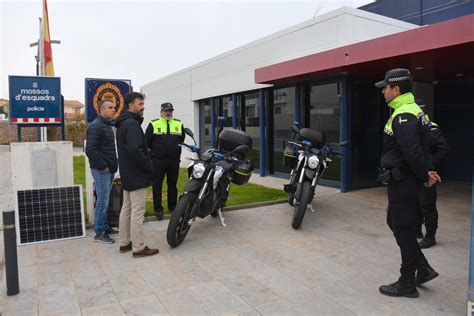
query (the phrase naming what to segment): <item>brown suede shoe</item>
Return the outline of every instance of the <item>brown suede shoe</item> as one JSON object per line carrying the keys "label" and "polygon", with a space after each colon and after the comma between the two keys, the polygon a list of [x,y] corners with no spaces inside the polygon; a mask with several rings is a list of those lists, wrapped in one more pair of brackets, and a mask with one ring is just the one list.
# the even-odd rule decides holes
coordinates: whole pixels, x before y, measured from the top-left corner
{"label": "brown suede shoe", "polygon": [[154,255],[159,253],[159,249],[151,249],[146,246],[144,246],[146,247],[142,250],[138,252],[133,252],[133,257],[141,257]]}
{"label": "brown suede shoe", "polygon": [[128,245],[124,246],[120,246],[119,251],[120,249],[120,253],[123,253],[128,252],[132,250],[132,243],[131,241]]}

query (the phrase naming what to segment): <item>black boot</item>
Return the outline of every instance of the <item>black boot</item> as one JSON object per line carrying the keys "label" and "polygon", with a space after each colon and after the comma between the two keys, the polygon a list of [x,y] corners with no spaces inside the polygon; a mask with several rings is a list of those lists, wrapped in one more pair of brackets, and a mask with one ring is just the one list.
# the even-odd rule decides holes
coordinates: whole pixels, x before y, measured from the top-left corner
{"label": "black boot", "polygon": [[429,248],[435,245],[436,245],[436,241],[434,237],[424,237],[419,243],[420,248],[423,249]]}
{"label": "black boot", "polygon": [[415,278],[408,278],[400,277],[398,281],[392,284],[380,286],[379,290],[383,295],[399,297],[404,297],[415,298],[419,296],[419,293],[415,285]]}
{"label": "black boot", "polygon": [[156,210],[155,215],[158,221],[161,221],[163,218],[163,211],[157,211]]}
{"label": "black boot", "polygon": [[415,282],[417,286],[421,285],[439,276],[439,272],[438,274],[430,265],[426,265],[421,267],[417,270]]}

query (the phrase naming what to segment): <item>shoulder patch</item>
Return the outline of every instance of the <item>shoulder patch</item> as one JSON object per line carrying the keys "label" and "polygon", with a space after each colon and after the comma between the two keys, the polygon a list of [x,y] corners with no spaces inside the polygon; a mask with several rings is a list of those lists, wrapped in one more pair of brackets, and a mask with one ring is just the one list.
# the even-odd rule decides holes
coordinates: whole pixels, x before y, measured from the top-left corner
{"label": "shoulder patch", "polygon": [[151,122],[154,122],[160,120],[158,119],[160,118],[151,120]]}
{"label": "shoulder patch", "polygon": [[173,120],[181,122],[181,120],[176,118],[173,118]]}

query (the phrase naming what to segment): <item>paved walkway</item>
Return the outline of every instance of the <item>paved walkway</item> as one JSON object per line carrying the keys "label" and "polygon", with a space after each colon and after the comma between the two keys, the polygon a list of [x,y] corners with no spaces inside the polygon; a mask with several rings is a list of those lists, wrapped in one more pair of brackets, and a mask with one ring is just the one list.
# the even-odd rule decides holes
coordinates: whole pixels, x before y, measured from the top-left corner
{"label": "paved walkway", "polygon": [[19,247],[20,281],[21,293],[7,298],[4,279],[0,284],[0,315],[69,314],[169,314],[173,315],[226,314],[252,315],[269,314],[313,315],[317,314],[358,315],[462,315],[466,313],[466,303],[470,225],[471,195],[470,186],[441,185],[439,197],[440,226],[437,246],[424,252],[435,269],[440,272],[441,276],[420,289],[420,297],[416,299],[384,297],[378,293],[378,285],[393,281],[398,277],[399,252],[393,237],[385,223],[386,196],[383,188],[318,196],[314,203],[316,212],[307,214],[299,231],[293,230],[290,225],[292,209],[284,204],[224,213],[228,227],[222,228],[215,217],[196,221],[183,245],[175,249],[168,248],[165,237],[168,222],[147,222],[144,227],[148,246],[160,247],[160,254],[154,257],[134,259],[130,254],[119,254],[117,245],[105,245],[92,242],[92,232],[88,232],[88,238]]}

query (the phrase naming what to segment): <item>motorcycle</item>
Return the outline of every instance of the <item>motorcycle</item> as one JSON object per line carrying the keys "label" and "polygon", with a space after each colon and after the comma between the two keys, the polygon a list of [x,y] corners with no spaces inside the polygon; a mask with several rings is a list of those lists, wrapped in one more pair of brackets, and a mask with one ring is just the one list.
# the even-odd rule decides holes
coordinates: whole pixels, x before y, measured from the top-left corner
{"label": "motorcycle", "polygon": [[212,148],[203,152],[197,147],[191,130],[185,127],[185,133],[193,139],[195,145],[185,144],[180,144],[195,154],[196,158],[189,159],[192,161],[188,168],[188,180],[185,186],[183,194],[180,198],[170,219],[167,231],[167,242],[173,248],[178,246],[183,242],[197,216],[203,218],[210,215],[214,217],[219,216],[222,226],[226,226],[222,210],[228,198],[231,183],[242,185],[247,183],[254,169],[252,162],[244,157],[251,148],[252,140],[245,132],[234,129],[225,129],[218,134],[218,149]]}
{"label": "motorcycle", "polygon": [[290,128],[293,132],[293,140],[288,140],[288,144],[284,153],[284,164],[292,169],[290,173],[290,180],[288,184],[284,185],[284,190],[288,195],[288,202],[294,209],[292,220],[292,228],[297,229],[300,227],[309,205],[314,213],[311,203],[314,197],[316,185],[331,162],[331,157],[338,156],[342,156],[339,152],[335,151],[333,147],[340,147],[349,145],[349,141],[344,141],[338,144],[331,144],[327,142],[324,134],[320,132],[307,128],[298,129],[294,124]]}

